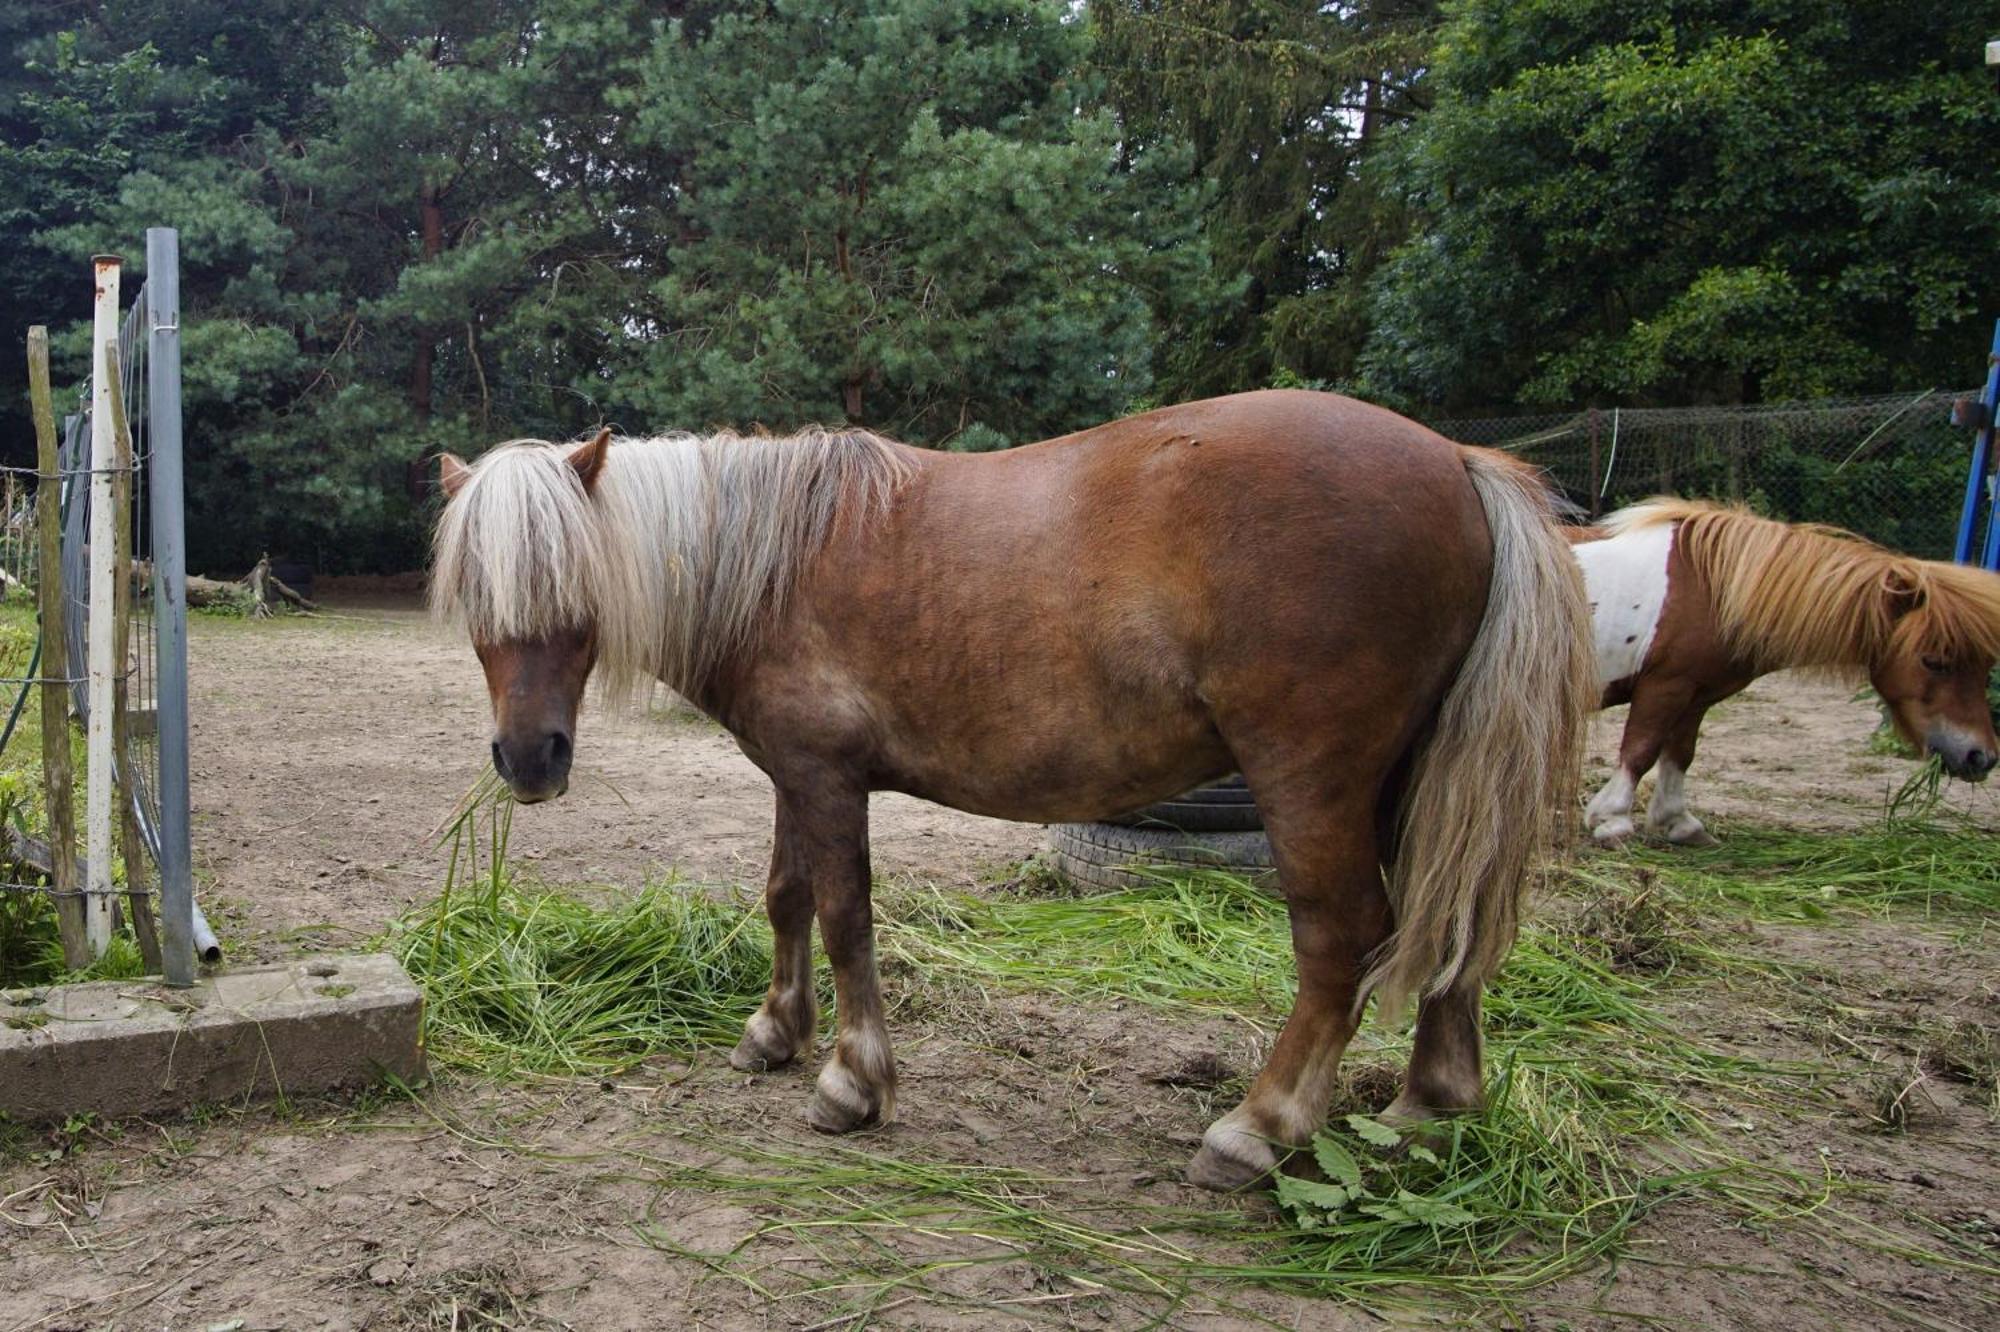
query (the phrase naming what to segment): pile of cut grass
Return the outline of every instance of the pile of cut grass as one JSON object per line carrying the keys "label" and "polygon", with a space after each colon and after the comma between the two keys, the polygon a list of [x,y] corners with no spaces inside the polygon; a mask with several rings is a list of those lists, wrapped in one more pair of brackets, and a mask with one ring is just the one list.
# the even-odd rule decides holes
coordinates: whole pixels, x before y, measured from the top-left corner
{"label": "pile of cut grass", "polygon": [[771,963],[768,934],[755,912],[672,883],[651,886],[633,896],[606,893],[599,902],[518,883],[508,871],[505,855],[513,807],[490,772],[466,796],[444,830],[453,847],[445,890],[438,900],[407,913],[391,926],[389,947],[426,992],[426,1041],[443,1062],[492,1075],[602,1076],[656,1053],[733,1040],[768,985]]}
{"label": "pile of cut grass", "polygon": [[1634,847],[1620,857],[1652,870],[1675,895],[1698,909],[1735,909],[1761,920],[1822,921],[1843,913],[1880,917],[1897,912],[1978,915],[2000,910],[2000,840],[1982,830],[1900,819],[1846,834],[1815,834],[1758,826],[1733,826],[1721,846],[1709,849]]}
{"label": "pile of cut grass", "polygon": [[656,1054],[734,1040],[769,983],[771,960],[767,934],[744,908],[669,885],[651,886],[636,895],[592,905],[567,894],[508,885],[496,894],[458,894],[402,917],[392,931],[391,949],[426,992],[426,1044],[447,1063],[497,1076],[519,1073],[601,1077]]}

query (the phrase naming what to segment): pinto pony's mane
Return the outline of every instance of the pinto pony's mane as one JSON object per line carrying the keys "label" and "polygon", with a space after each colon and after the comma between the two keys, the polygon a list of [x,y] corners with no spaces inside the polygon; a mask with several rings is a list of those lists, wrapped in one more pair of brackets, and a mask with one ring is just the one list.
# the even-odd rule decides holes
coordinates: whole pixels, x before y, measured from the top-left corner
{"label": "pinto pony's mane", "polygon": [[608,698],[625,698],[660,678],[684,694],[698,689],[720,663],[745,647],[781,614],[800,571],[846,515],[862,520],[884,508],[910,469],[895,445],[864,431],[807,430],[786,438],[717,434],[615,439],[588,492],[569,458],[579,446],[517,440],[483,454],[441,516],[435,534],[431,597],[434,614],[464,627],[477,642],[532,640],[587,624],[596,627],[599,678]]}
{"label": "pinto pony's mane", "polygon": [[1605,520],[1612,533],[1665,523],[1678,524],[1674,545],[1708,584],[1720,631],[1729,647],[1764,669],[1802,667],[1840,673],[1876,666],[1892,656],[1916,652],[1956,662],[1972,657],[2000,658],[2000,575],[1959,565],[1904,556],[1837,527],[1779,522],[1736,507],[1662,497],[1625,509]]}

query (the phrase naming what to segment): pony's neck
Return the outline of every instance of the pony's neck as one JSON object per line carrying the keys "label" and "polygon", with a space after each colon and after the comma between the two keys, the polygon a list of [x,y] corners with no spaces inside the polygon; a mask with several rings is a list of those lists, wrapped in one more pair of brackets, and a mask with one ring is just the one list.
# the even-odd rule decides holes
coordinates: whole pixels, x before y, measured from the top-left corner
{"label": "pony's neck", "polygon": [[757,647],[788,611],[801,574],[846,515],[867,515],[885,506],[908,467],[894,446],[863,432],[813,431],[780,440],[732,435],[678,436],[622,442],[604,469],[596,497],[608,547],[621,555],[630,584],[609,589],[599,611],[602,664],[613,692],[657,677],[696,701],[706,699],[719,673]]}

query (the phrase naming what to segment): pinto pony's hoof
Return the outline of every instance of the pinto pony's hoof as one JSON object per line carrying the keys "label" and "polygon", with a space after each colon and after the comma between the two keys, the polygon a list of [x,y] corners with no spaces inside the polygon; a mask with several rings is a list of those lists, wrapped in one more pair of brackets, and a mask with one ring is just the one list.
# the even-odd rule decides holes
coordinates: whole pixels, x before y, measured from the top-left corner
{"label": "pinto pony's hoof", "polygon": [[1252,1134],[1218,1124],[1208,1129],[1200,1148],[1187,1167],[1186,1176],[1189,1183],[1217,1192],[1236,1192],[1256,1186],[1270,1177],[1277,1167],[1276,1153],[1268,1142]]}
{"label": "pinto pony's hoof", "polygon": [[1664,831],[1665,841],[1673,845],[1694,848],[1712,848],[1720,845],[1718,839],[1708,832],[1698,820],[1687,818]]}
{"label": "pinto pony's hoof", "polygon": [[1620,816],[1607,819],[1592,827],[1591,837],[1600,848],[1610,849],[1621,847],[1633,837],[1637,829],[1629,817]]}

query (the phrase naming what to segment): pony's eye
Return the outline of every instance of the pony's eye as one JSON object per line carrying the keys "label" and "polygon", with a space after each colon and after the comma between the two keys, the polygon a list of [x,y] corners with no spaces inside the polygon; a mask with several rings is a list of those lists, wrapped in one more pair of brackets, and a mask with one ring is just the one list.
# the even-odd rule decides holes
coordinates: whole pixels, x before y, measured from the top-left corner
{"label": "pony's eye", "polygon": [[1950,663],[1941,658],[1930,656],[1924,656],[1921,660],[1925,669],[1934,674],[1947,674],[1950,669]]}

